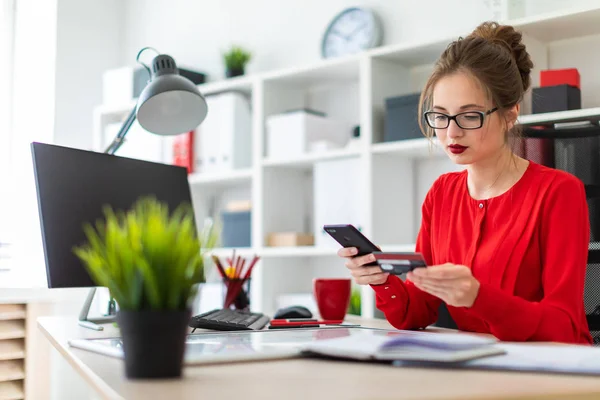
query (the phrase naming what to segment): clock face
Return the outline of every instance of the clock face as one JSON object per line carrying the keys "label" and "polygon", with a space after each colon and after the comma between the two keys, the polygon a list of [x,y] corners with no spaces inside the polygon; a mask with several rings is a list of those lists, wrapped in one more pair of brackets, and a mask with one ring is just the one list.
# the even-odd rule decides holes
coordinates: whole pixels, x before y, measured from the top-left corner
{"label": "clock face", "polygon": [[329,25],[324,35],[322,45],[322,57],[327,58],[334,57],[356,53],[371,48],[375,47],[381,44],[382,32],[380,23],[376,15],[370,10],[363,8],[350,8],[341,12]]}

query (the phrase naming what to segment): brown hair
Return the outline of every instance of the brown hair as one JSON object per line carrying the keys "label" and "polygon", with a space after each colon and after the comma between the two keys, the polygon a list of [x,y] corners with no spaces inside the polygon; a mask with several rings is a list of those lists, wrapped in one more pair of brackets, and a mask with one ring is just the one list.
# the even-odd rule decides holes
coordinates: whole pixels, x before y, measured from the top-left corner
{"label": "brown hair", "polygon": [[[441,78],[456,72],[463,71],[468,73],[478,80],[503,116],[505,110],[519,103],[530,86],[530,74],[533,64],[525,46],[522,42],[522,35],[511,26],[501,25],[495,22],[484,22],[465,38],[461,38],[449,44],[435,64],[434,69],[421,94],[419,105],[419,124],[424,135],[431,138],[434,132],[423,120],[423,112],[430,109],[435,85]],[[518,136],[517,129],[513,128],[511,134]]]}

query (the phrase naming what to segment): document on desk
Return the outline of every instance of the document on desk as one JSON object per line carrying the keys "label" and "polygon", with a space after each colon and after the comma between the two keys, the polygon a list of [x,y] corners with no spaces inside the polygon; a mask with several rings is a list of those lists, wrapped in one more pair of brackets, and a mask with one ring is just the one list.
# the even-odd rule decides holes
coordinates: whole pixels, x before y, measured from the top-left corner
{"label": "document on desk", "polygon": [[506,370],[583,374],[600,375],[600,348],[589,346],[565,345],[556,345],[504,343],[499,345],[506,353],[500,356],[487,359],[476,360],[466,363],[464,367]]}
{"label": "document on desk", "polygon": [[465,334],[439,333],[406,331],[398,331],[387,336],[357,335],[324,341],[310,343],[303,347],[304,353],[340,358],[367,360],[394,361],[394,360],[451,363],[462,362],[490,356],[504,354],[505,350],[497,346],[497,339]]}

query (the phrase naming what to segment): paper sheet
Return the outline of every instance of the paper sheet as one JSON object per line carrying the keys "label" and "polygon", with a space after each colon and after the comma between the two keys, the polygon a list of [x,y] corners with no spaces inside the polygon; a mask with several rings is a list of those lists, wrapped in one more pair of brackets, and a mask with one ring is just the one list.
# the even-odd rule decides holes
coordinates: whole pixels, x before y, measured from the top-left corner
{"label": "paper sheet", "polygon": [[600,348],[589,346],[559,345],[515,344],[503,344],[501,343],[497,345],[504,349],[507,353],[503,355],[468,362],[464,364],[469,367],[476,367],[515,370],[540,371],[571,373],[600,374]]}

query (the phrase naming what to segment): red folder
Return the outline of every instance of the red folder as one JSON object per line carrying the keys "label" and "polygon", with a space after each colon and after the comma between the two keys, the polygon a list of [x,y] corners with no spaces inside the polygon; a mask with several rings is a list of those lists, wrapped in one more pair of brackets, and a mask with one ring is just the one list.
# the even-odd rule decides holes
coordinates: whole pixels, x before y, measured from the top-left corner
{"label": "red folder", "polygon": [[179,166],[187,168],[189,174],[193,173],[194,163],[194,157],[193,153],[194,143],[194,131],[190,131],[190,132],[178,135],[174,138],[173,147],[173,164]]}

